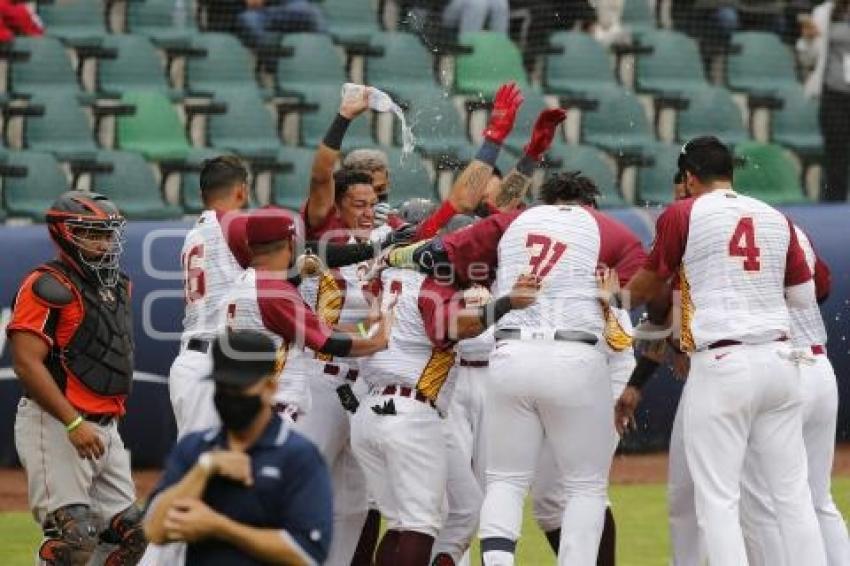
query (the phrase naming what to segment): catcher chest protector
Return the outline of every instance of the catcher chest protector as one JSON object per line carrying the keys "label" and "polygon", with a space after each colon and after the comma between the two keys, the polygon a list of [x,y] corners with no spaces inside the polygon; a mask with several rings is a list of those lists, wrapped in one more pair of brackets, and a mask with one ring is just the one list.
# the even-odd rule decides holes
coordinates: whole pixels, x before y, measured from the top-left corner
{"label": "catcher chest protector", "polygon": [[117,285],[113,287],[100,287],[83,278],[71,268],[58,261],[50,261],[39,270],[57,272],[71,281],[79,291],[83,304],[83,319],[64,349],[55,344],[56,352],[51,352],[51,363],[47,366],[63,391],[66,381],[66,368],[94,393],[106,396],[130,394],[133,373],[133,355],[132,318],[128,278],[122,274]]}

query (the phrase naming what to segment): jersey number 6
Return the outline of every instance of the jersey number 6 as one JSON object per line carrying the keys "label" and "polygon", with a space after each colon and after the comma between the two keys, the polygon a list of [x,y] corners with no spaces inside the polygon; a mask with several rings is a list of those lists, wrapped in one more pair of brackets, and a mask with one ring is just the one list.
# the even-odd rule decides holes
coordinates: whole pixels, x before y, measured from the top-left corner
{"label": "jersey number 6", "polygon": [[752,217],[741,217],[729,242],[729,254],[734,257],[741,257],[745,258],[743,265],[744,271],[760,271],[760,265],[759,259],[760,255],[760,250],[756,244],[754,223]]}
{"label": "jersey number 6", "polygon": [[568,246],[562,242],[554,240],[547,236],[541,234],[529,233],[527,236],[526,246],[530,254],[529,262],[531,267],[531,274],[543,278],[550,272],[556,263],[560,260]]}

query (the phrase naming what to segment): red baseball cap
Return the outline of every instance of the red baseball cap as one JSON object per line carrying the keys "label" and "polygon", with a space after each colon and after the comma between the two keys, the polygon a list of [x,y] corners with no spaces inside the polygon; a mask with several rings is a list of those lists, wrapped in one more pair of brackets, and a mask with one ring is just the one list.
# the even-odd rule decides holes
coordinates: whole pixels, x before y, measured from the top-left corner
{"label": "red baseball cap", "polygon": [[283,240],[291,240],[296,234],[296,224],[292,213],[282,208],[264,208],[253,211],[248,218],[246,228],[246,240],[249,245],[258,245]]}

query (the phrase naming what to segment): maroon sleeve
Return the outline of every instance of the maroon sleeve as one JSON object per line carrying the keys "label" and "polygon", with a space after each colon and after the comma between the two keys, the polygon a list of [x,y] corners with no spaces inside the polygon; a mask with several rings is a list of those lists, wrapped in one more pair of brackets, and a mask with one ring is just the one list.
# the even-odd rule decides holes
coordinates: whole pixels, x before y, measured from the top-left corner
{"label": "maroon sleeve", "polygon": [[827,300],[831,292],[831,272],[828,265],[823,261],[821,257],[816,255],[816,261],[815,265],[814,278],[816,290],[816,295],[818,303],[821,303]]}
{"label": "maroon sleeve", "polygon": [[453,205],[448,201],[444,201],[440,207],[424,220],[420,224],[415,235],[414,240],[422,240],[430,238],[436,235],[437,233],[457,212]]}
{"label": "maroon sleeve", "polygon": [[805,254],[798,240],[797,233],[791,220],[787,218],[790,234],[790,238],[786,258],[786,265],[784,285],[789,287],[804,283],[812,279],[812,274],[806,260]]}
{"label": "maroon sleeve", "polygon": [[[318,226],[311,226],[308,222],[307,209],[309,205],[309,198],[301,208],[300,215],[305,227],[305,240],[316,240],[321,239],[326,232],[333,230],[344,230],[345,227],[340,220],[336,206],[331,207],[327,215]],[[332,239],[335,242],[347,239],[336,237]]]}
{"label": "maroon sleeve", "polygon": [[594,215],[599,226],[600,234],[600,262],[606,266],[616,269],[621,285],[625,286],[635,273],[646,263],[647,257],[640,240],[626,225],[613,218],[588,207],[586,209]]}
{"label": "maroon sleeve", "polygon": [[259,308],[264,326],[287,341],[302,344],[315,351],[321,350],[333,332],[331,328],[319,319],[315,313],[308,307],[294,286],[290,282],[269,278],[259,278],[258,272],[257,293]]}
{"label": "maroon sleeve", "polygon": [[447,255],[455,271],[458,282],[462,285],[490,280],[498,262],[498,243],[508,226],[520,215],[522,211],[515,211],[491,216],[478,222],[466,229],[444,236],[443,243]]}
{"label": "maroon sleeve", "polygon": [[680,267],[687,243],[690,214],[695,199],[689,198],[674,202],[658,218],[656,224],[656,235],[651,250],[644,267],[649,270],[656,272],[660,277],[666,279],[675,274]]}
{"label": "maroon sleeve", "polygon": [[444,350],[453,346],[454,342],[448,338],[448,331],[453,323],[454,317],[463,307],[462,296],[454,286],[442,284],[429,277],[423,281],[418,298],[418,307],[423,320],[428,338],[435,348]]}
{"label": "maroon sleeve", "polygon": [[225,239],[232,254],[243,269],[249,267],[252,256],[250,248],[247,243],[246,232],[247,220],[250,213],[243,211],[232,211],[226,212],[216,211],[216,215],[224,233]]}

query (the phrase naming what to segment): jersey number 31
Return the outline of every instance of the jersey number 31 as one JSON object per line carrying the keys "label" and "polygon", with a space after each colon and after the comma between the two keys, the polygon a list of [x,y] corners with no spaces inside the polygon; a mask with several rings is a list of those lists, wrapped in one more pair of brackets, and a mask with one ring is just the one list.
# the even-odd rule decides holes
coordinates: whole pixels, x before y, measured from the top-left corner
{"label": "jersey number 31", "polygon": [[531,269],[531,274],[543,278],[550,272],[556,263],[560,260],[567,248],[566,244],[541,234],[529,233],[527,237],[526,246],[530,253],[530,257],[529,261]]}
{"label": "jersey number 31", "polygon": [[731,257],[744,257],[743,268],[746,271],[760,271],[760,250],[756,243],[754,223],[752,217],[741,217],[729,242],[729,253]]}

